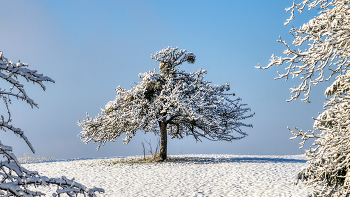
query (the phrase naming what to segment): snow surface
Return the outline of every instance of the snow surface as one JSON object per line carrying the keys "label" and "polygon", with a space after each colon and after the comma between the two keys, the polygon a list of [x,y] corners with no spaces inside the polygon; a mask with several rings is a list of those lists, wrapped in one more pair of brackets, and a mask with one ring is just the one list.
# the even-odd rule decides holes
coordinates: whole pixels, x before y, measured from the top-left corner
{"label": "snow surface", "polygon": [[[82,159],[60,160],[48,162],[22,164],[26,169],[38,171],[40,175],[44,175],[50,177],[58,177],[65,176],[70,179],[74,177],[76,181],[88,187],[100,187],[105,189],[106,193],[97,196],[108,196],[112,197],[121,196],[260,196],[306,196],[311,193],[312,189],[308,189],[301,184],[295,186],[293,183],[299,171],[306,165],[306,161],[304,157],[300,155],[287,155],[283,156],[261,155],[172,155],[179,161],[160,163],[134,164],[110,164],[115,158]],[[40,189],[49,196],[56,188],[45,187]]]}

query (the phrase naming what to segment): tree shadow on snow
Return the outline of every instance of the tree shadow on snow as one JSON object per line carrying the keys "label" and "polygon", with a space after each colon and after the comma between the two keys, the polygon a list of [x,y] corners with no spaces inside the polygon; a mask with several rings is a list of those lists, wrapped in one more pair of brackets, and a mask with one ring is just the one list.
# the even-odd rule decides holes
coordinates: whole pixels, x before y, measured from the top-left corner
{"label": "tree shadow on snow", "polygon": [[262,157],[229,157],[225,158],[203,157],[178,157],[174,156],[176,157],[170,157],[167,162],[182,163],[192,163],[201,164],[222,163],[305,163],[308,161],[305,159],[280,158]]}

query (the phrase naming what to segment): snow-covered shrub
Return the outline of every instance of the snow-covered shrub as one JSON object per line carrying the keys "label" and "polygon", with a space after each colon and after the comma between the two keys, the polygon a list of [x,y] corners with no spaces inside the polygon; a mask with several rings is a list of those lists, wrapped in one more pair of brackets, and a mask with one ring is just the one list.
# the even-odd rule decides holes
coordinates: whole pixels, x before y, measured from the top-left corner
{"label": "snow-covered shrub", "polygon": [[23,154],[23,157],[21,157],[17,158],[20,163],[28,163],[39,162],[51,161],[55,160],[51,157],[47,156],[41,156],[35,157],[27,152]]}
{"label": "snow-covered shrub", "polygon": [[[0,155],[2,155],[5,160],[0,160],[0,196],[21,196],[26,197],[46,195],[39,191],[33,191],[28,188],[31,186],[37,188],[40,186],[46,186],[53,185],[57,187],[56,193],[51,194],[54,196],[60,196],[60,194],[66,194],[69,196],[75,196],[82,193],[85,196],[96,196],[94,192],[104,192],[104,190],[100,188],[94,188],[90,189],[72,180],[67,179],[66,177],[56,178],[49,178],[45,176],[40,176],[38,172],[26,170],[20,163],[16,157],[12,152],[12,147],[4,145],[0,140]],[[0,88],[0,98],[2,98],[6,108],[8,117],[6,118],[1,114],[0,129],[4,131],[11,131],[22,138],[27,144],[33,153],[36,153],[30,142],[24,134],[24,132],[19,128],[14,127],[11,123],[11,114],[9,108],[9,104],[11,104],[11,98],[14,98],[22,100],[26,102],[32,107],[39,107],[27,94],[23,85],[18,80],[19,77],[23,77],[29,82],[38,83],[45,91],[45,87],[42,81],[55,82],[51,78],[38,74],[37,71],[28,69],[28,64],[19,62],[17,63],[13,63],[3,56],[3,52],[0,52],[0,78],[9,83],[10,87],[7,89]]]}

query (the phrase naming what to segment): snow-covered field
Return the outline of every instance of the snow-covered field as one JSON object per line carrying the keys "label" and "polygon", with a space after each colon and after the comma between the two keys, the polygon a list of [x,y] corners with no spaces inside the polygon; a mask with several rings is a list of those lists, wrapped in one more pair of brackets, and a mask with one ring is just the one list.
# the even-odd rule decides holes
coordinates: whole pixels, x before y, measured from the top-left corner
{"label": "snow-covered field", "polygon": [[[295,179],[297,174],[306,164],[306,160],[300,155],[271,156],[261,155],[173,155],[179,160],[174,162],[139,164],[110,164],[116,158],[93,159],[80,159],[35,163],[23,164],[24,167],[30,170],[38,171],[40,175],[44,175],[50,177],[58,177],[65,176],[70,179],[74,177],[76,181],[88,187],[100,187],[105,189],[106,193],[97,195],[114,197],[121,196],[125,197],[132,196],[231,196],[266,196],[270,197],[281,196],[307,196],[311,191],[311,189],[307,189],[302,185],[292,185]],[[49,196],[57,188],[50,188],[46,187],[41,190]]]}

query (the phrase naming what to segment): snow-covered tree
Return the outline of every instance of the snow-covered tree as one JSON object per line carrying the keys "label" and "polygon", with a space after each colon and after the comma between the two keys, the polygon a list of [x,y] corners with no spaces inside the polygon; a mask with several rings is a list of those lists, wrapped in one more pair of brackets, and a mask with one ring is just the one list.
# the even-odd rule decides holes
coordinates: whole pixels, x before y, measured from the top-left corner
{"label": "snow-covered tree", "polygon": [[[294,136],[290,139],[294,139],[300,136],[302,141],[300,149],[302,148],[306,140],[311,138],[315,140],[312,147],[305,154],[308,160],[308,166],[299,173],[297,181],[303,181],[307,187],[314,187],[313,196],[350,196],[350,150],[349,146],[350,142],[350,99],[349,91],[350,85],[350,74],[349,70],[350,62],[350,0],[344,0],[305,0],[298,4],[294,0],[292,6],[286,9],[287,12],[291,11],[291,16],[284,25],[287,25],[294,17],[294,13],[295,9],[302,13],[307,6],[309,9],[316,8],[320,10],[319,15],[304,24],[299,28],[292,28],[291,32],[294,36],[293,44],[297,47],[297,50],[292,50],[290,46],[280,38],[278,41],[284,44],[288,48],[283,52],[288,56],[282,57],[272,56],[270,64],[266,67],[259,66],[256,68],[266,69],[274,65],[279,66],[283,64],[287,64],[286,73],[280,74],[276,79],[284,78],[287,80],[290,75],[294,78],[300,75],[302,80],[301,84],[297,87],[291,89],[292,94],[290,101],[299,97],[301,92],[305,92],[303,101],[309,102],[309,96],[312,84],[316,86],[319,82],[330,80],[334,76],[336,80],[325,92],[325,96],[332,96],[324,105],[325,111],[315,118],[314,131],[304,132],[295,126],[296,132],[289,128]],[[324,73],[326,66],[330,71],[330,75],[325,79]],[[306,50],[302,50],[303,44],[307,45]]]}
{"label": "snow-covered tree", "polygon": [[[178,48],[168,47],[152,55],[151,58],[159,62],[159,73],[155,70],[139,74],[141,81],[136,86],[129,90],[124,89],[119,86],[116,89],[117,95],[115,100],[108,103],[98,116],[94,118],[90,118],[88,113],[86,119],[77,123],[83,129],[79,135],[82,141],[86,143],[91,141],[99,143],[98,149],[108,141],[113,141],[123,133],[126,135],[123,143],[128,143],[138,130],[142,130],[145,132],[153,132],[161,137],[160,156],[162,161],[167,158],[167,135],[181,139],[185,136],[192,135],[195,139],[200,141],[202,137],[211,140],[221,140],[230,141],[240,139],[248,135],[240,129],[241,126],[252,127],[252,125],[243,123],[242,120],[253,116],[253,114],[245,115],[251,108],[245,108],[246,104],[239,104],[240,98],[233,99],[234,93],[226,93],[231,89],[228,83],[220,86],[211,84],[211,82],[204,80],[206,71],[201,69],[196,72],[188,73],[179,69],[178,66],[185,62],[194,63],[196,56],[184,50],[178,50]],[[240,136],[234,136],[232,132],[237,132]]]}
{"label": "snow-covered tree", "polygon": [[[0,153],[6,160],[0,160],[0,196],[22,196],[26,197],[35,196],[41,196],[46,194],[39,191],[31,191],[39,186],[47,186],[52,185],[57,187],[56,193],[51,194],[54,196],[60,196],[60,194],[66,194],[69,196],[76,196],[81,193],[85,196],[96,196],[94,192],[104,192],[104,190],[99,188],[94,188],[90,189],[72,180],[67,179],[66,177],[58,178],[49,178],[45,176],[40,176],[38,172],[26,170],[19,162],[16,157],[12,152],[12,147],[4,145],[0,140]],[[2,98],[7,112],[7,117],[1,114],[0,129],[4,131],[11,131],[22,138],[27,144],[34,154],[35,150],[21,129],[13,126],[10,121],[12,121],[9,106],[11,103],[11,98],[14,98],[22,100],[26,102],[32,107],[39,107],[27,94],[22,83],[19,80],[20,76],[24,78],[29,82],[38,83],[45,91],[44,81],[55,82],[51,78],[38,74],[36,70],[31,70],[27,68],[28,64],[19,62],[17,63],[13,63],[3,56],[3,52],[0,52],[0,78],[6,81],[11,86],[7,89],[0,88],[0,98]]]}
{"label": "snow-covered tree", "polygon": [[290,129],[294,137],[290,139],[294,139],[300,136],[302,140],[300,149],[302,148],[306,140],[313,138],[315,139],[313,146],[305,154],[308,160],[308,166],[299,173],[297,183],[299,180],[304,182],[308,187],[314,187],[314,196],[350,196],[350,114],[350,71],[345,75],[338,76],[336,81],[329,87],[325,90],[325,96],[333,96],[324,104],[325,111],[315,118],[314,129],[320,131],[320,134],[316,134],[315,131],[304,132],[296,127],[297,133]]}

